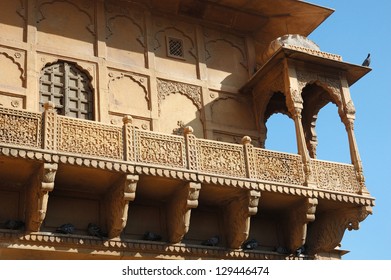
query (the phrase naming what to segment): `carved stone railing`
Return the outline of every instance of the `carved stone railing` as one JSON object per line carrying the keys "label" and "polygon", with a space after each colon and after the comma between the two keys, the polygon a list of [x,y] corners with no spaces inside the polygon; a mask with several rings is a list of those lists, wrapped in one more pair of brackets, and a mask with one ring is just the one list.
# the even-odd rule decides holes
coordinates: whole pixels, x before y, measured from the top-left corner
{"label": "carved stone railing", "polygon": [[[59,154],[74,154],[89,157],[95,157],[126,162],[138,165],[149,165],[181,169],[202,174],[249,180],[255,182],[276,183],[303,187],[305,182],[303,168],[302,158],[298,155],[276,152],[253,147],[249,137],[243,137],[243,144],[232,144],[196,138],[189,127],[185,129],[184,136],[171,135],[137,129],[132,126],[132,117],[125,117],[123,127],[66,117],[57,115],[51,104],[46,104],[44,113],[36,113],[0,107],[0,144],[38,149]],[[311,167],[316,180],[317,188],[321,190],[359,194],[360,188],[355,169],[353,165],[311,160]]]}
{"label": "carved stone railing", "polygon": [[315,172],[317,187],[320,189],[342,192],[355,193],[359,193],[360,189],[359,183],[357,179],[356,173],[353,165],[347,164],[343,164],[331,162],[316,160],[311,161],[312,168]]}
{"label": "carved stone railing", "polygon": [[36,148],[40,148],[42,143],[42,118],[40,113],[35,113],[24,111],[16,110],[5,108],[0,107],[0,142],[11,144],[18,145],[28,146]]}

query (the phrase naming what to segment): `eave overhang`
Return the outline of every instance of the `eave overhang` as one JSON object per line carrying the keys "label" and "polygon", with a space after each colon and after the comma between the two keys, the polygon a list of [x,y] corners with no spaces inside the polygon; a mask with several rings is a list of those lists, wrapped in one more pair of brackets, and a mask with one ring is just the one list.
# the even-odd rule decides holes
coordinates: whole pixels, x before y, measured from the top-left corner
{"label": "eave overhang", "polygon": [[260,0],[256,1],[242,0],[170,0],[163,1],[159,0],[129,0],[126,2],[131,2],[146,6],[152,10],[169,15],[176,16],[173,18],[183,17],[192,18],[206,24],[211,24],[225,27],[238,32],[247,34],[251,33],[256,34],[257,41],[265,41],[269,42],[278,37],[288,33],[300,34],[306,36],[319,26],[322,22],[332,14],[334,10],[309,3],[295,0]]}
{"label": "eave overhang", "polygon": [[286,59],[298,61],[306,65],[329,68],[338,73],[343,73],[346,77],[349,86],[351,86],[365,75],[371,71],[371,68],[345,62],[338,56],[332,54],[321,52],[311,52],[298,50],[298,48],[293,48],[289,46],[281,46],[272,56],[250,79],[239,91],[243,93],[246,93],[252,90],[260,81],[264,75],[280,64]]}

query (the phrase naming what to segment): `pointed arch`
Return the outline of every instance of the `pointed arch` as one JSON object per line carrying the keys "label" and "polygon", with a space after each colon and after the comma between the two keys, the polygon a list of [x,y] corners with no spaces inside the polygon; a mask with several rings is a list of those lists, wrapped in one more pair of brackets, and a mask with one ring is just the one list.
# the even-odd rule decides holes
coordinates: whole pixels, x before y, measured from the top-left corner
{"label": "pointed arch", "polygon": [[54,102],[58,114],[68,116],[91,120],[94,120],[94,95],[93,88],[91,83],[92,79],[88,72],[75,63],[66,61],[59,60],[53,63],[47,64],[42,69],[39,81],[40,91],[40,106],[43,111],[43,104],[48,101]]}

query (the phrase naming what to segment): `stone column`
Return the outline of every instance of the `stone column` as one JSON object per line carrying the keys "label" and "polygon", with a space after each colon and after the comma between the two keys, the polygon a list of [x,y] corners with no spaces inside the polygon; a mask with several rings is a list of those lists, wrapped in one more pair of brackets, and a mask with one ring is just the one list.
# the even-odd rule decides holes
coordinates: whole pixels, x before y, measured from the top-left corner
{"label": "stone column", "polygon": [[370,195],[365,185],[365,179],[363,173],[362,161],[361,160],[356,139],[354,132],[355,108],[353,102],[351,98],[347,81],[343,76],[341,79],[342,94],[343,106],[343,113],[341,114],[341,118],[345,126],[347,132],[349,144],[350,151],[351,161],[355,168],[357,179],[359,183],[360,187],[359,194]]}
{"label": "stone column", "polygon": [[293,119],[295,124],[296,138],[298,150],[299,155],[301,155],[305,174],[305,185],[310,186],[315,186],[315,182],[313,174],[311,169],[310,158],[306,143],[302,121],[303,100],[299,88],[296,71],[294,67],[289,66],[287,61],[285,61],[284,73],[285,77],[285,89],[286,103],[288,110],[291,115]]}

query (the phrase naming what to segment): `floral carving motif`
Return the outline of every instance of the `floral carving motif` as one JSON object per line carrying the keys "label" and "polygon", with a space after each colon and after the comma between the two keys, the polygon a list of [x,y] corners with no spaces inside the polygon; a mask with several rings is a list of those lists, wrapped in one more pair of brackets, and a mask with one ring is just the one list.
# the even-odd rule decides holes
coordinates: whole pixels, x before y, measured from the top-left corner
{"label": "floral carving motif", "polygon": [[273,181],[284,183],[288,183],[293,184],[302,185],[304,181],[304,175],[300,156],[268,151],[260,149],[254,149],[256,154],[257,177],[262,180]]}
{"label": "floral carving motif", "polygon": [[122,159],[123,148],[122,129],[119,127],[104,125],[58,116],[58,130],[57,134],[58,148],[60,151],[104,157]]}
{"label": "floral carving motif", "polygon": [[244,153],[242,145],[226,144],[222,144],[206,140],[202,140],[198,139],[197,142],[198,168],[202,171],[234,176],[246,177],[246,172],[244,158]]}
{"label": "floral carving motif", "polygon": [[358,183],[353,165],[346,165],[328,162],[325,162],[316,160],[312,160],[312,164],[316,173],[316,177],[318,188],[323,189],[334,191],[355,193],[359,192],[360,187]]}
{"label": "floral carving motif", "polygon": [[21,144],[25,146],[40,147],[41,143],[41,114],[21,111],[4,108],[0,108],[0,141],[9,144]]}
{"label": "floral carving motif", "polygon": [[[198,109],[201,109],[202,105],[201,96],[201,88],[198,86],[191,85],[172,81],[167,81],[159,79],[157,79],[158,87],[158,96],[159,106],[162,105],[161,104],[168,95],[175,93],[179,93],[185,95],[192,100],[195,105],[196,105]],[[159,112],[160,112],[160,108],[159,107]]]}
{"label": "floral carving motif", "polygon": [[139,130],[136,130],[135,136],[136,146],[138,161],[148,163],[153,163],[167,166],[178,167],[182,168],[186,167],[185,153],[184,149],[185,145],[183,137],[164,135],[157,134]]}

